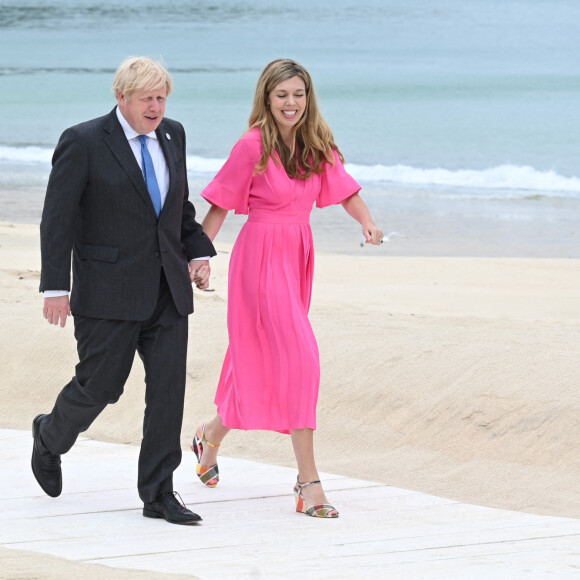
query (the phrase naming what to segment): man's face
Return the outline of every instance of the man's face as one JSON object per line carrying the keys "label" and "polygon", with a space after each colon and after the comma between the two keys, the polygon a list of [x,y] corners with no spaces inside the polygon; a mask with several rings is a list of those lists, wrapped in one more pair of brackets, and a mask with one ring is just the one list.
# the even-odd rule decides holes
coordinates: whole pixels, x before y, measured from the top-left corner
{"label": "man's face", "polygon": [[140,134],[147,134],[155,130],[159,125],[164,115],[167,96],[167,90],[165,84],[161,87],[147,90],[141,89],[135,90],[127,99],[123,93],[118,93],[118,106],[123,116],[134,130]]}

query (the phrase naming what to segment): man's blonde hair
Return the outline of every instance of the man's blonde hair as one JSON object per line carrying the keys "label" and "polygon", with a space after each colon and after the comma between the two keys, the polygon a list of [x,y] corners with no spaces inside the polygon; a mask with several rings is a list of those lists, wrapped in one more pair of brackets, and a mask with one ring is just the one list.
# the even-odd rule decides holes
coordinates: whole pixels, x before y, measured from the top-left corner
{"label": "man's blonde hair", "polygon": [[121,93],[128,99],[135,90],[150,90],[159,88],[165,86],[168,95],[173,91],[173,81],[169,73],[161,63],[145,57],[129,57],[122,62],[117,70],[113,84],[112,89],[117,99]]}

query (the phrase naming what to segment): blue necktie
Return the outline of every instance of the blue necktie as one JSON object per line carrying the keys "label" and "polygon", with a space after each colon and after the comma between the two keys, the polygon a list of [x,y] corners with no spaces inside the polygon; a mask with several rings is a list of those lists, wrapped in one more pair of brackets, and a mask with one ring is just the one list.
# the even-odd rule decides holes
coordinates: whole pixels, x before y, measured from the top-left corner
{"label": "blue necktie", "polygon": [[152,159],[147,147],[147,135],[139,135],[138,138],[141,144],[142,162],[145,181],[155,209],[157,216],[159,216],[161,211],[161,196],[159,186],[156,177]]}

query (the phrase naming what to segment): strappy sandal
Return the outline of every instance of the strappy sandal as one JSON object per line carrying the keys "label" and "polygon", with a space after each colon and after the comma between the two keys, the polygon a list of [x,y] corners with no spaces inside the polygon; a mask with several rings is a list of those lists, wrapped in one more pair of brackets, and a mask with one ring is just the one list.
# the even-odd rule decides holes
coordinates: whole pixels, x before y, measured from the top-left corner
{"label": "strappy sandal", "polygon": [[339,516],[339,512],[330,504],[318,504],[313,506],[307,507],[305,499],[302,493],[302,488],[315,484],[322,484],[319,480],[304,483],[300,483],[298,477],[294,488],[294,492],[296,503],[296,512],[303,513],[312,517],[325,518],[336,518]]}
{"label": "strappy sandal", "polygon": [[201,436],[198,437],[199,426],[195,434],[191,448],[194,452],[198,461],[196,468],[196,473],[201,482],[208,487],[215,488],[219,481],[219,471],[217,463],[210,467],[201,465],[201,462],[203,454],[203,445],[206,444],[216,449],[221,446],[218,444],[214,444],[207,440],[205,436],[205,425],[201,425]]}

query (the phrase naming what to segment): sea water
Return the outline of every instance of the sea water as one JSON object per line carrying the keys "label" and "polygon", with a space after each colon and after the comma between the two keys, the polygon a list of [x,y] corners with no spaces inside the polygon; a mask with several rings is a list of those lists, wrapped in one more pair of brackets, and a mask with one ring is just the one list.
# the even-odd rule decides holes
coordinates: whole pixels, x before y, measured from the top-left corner
{"label": "sea water", "polygon": [[[377,222],[391,235],[381,251],[405,254],[580,256],[578,229],[580,222],[580,58],[580,3],[575,0],[376,0],[294,1],[291,5],[260,0],[240,1],[76,0],[0,0],[0,85],[3,119],[0,135],[0,220],[38,223],[52,152],[61,132],[70,125],[108,113],[115,104],[110,87],[117,66],[126,56],[141,55],[162,58],[175,79],[175,92],[169,97],[166,114],[184,123],[188,136],[187,151],[192,198],[202,213],[208,208],[198,195],[224,161],[234,143],[246,128],[256,82],[264,64],[277,57],[297,59],[311,71],[321,108]],[[359,252],[359,230],[345,219],[340,207],[313,214],[313,226],[324,250]],[[236,231],[225,229],[224,240],[234,237]]]}

